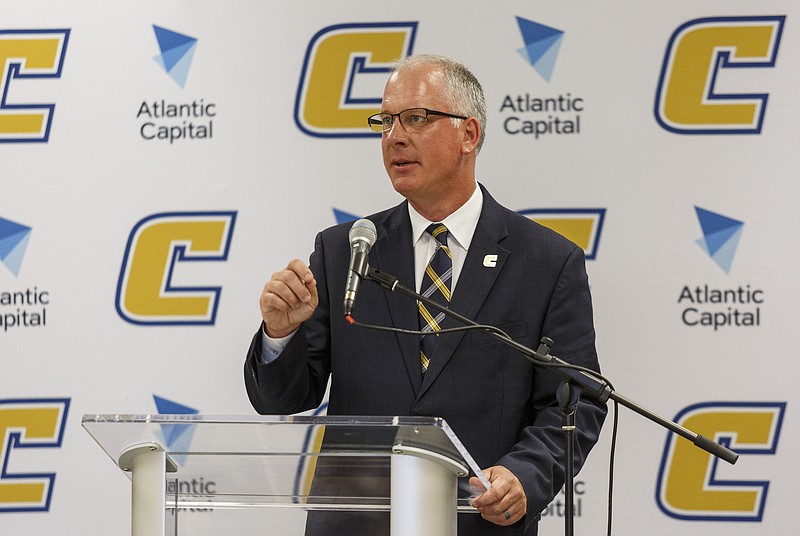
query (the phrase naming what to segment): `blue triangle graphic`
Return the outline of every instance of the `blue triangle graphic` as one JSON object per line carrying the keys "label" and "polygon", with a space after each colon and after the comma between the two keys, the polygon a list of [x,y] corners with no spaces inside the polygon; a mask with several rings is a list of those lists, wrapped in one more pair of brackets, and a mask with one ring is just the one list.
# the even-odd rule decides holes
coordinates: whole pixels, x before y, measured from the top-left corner
{"label": "blue triangle graphic", "polygon": [[534,62],[531,59],[529,51],[527,47],[523,47],[515,50],[523,57],[527,63],[533,65]]}
{"label": "blue triangle graphic", "polygon": [[533,66],[542,76],[545,80],[549,82],[552,76],[558,54],[561,44],[561,37],[558,37],[549,49],[545,51],[540,55],[538,60],[534,62]]}
{"label": "blue triangle graphic", "polygon": [[22,262],[29,242],[30,232],[26,232],[21,239],[19,239],[15,247],[8,252],[2,259],[3,263],[10,269],[15,276],[18,276],[20,271]]}
{"label": "blue triangle graphic", "polygon": [[697,244],[710,256],[715,263],[727,273],[729,273],[745,223],[695,206],[696,213],[703,232],[703,237],[696,240]]}
{"label": "blue triangle graphic", "polygon": [[741,226],[735,232],[725,243],[720,246],[712,258],[726,273],[729,273],[731,268],[736,251],[743,229]]}
{"label": "blue triangle graphic", "polygon": [[559,44],[557,48],[560,48],[560,42],[563,37],[562,35],[557,35],[527,44],[525,48],[528,50],[529,57],[531,58],[531,64],[537,63],[544,55],[548,53],[555,44]]}
{"label": "blue triangle graphic", "polygon": [[32,228],[6,219],[0,218],[0,259],[16,277],[19,275],[21,266],[28,244]]}
{"label": "blue triangle graphic", "polygon": [[195,38],[171,31],[155,25],[153,27],[155,31],[161,53],[154,57],[155,61],[183,88],[186,82],[198,40]]}
{"label": "blue triangle graphic", "polygon": [[183,59],[185,55],[195,47],[197,43],[188,43],[188,44],[173,48],[162,52],[161,56],[165,70],[170,71]]}
{"label": "blue triangle graphic", "polygon": [[517,16],[516,19],[519,27],[522,34],[523,40],[526,45],[554,36],[558,36],[563,35],[563,31],[551,27]]}
{"label": "blue triangle graphic", "polygon": [[168,53],[171,56],[160,55],[154,57],[154,59],[161,67],[165,69],[170,76],[182,89],[186,82],[196,46],[192,44],[188,50],[178,57],[177,61],[173,61],[172,52]]}
{"label": "blue triangle graphic", "polygon": [[199,414],[198,410],[178,403],[155,395],[153,397],[159,414]]}
{"label": "blue triangle graphic", "polygon": [[741,230],[742,226],[736,226],[738,227],[725,229],[710,234],[704,235],[703,239],[705,243],[705,248],[708,254],[712,256],[716,254],[731,238],[735,234]]}
{"label": "blue triangle graphic", "polygon": [[525,46],[517,51],[545,80],[549,82],[553,72],[563,38],[565,32],[520,17],[516,17],[523,39]]}
{"label": "blue triangle graphic", "polygon": [[185,87],[196,46],[193,45],[187,52],[173,67],[169,72],[169,74],[181,88]]}
{"label": "blue triangle graphic", "polygon": [[[162,424],[160,427],[167,447],[171,450],[186,450],[193,434],[194,425],[188,424]],[[157,410],[159,414],[199,414],[198,410],[158,396],[153,395]],[[183,445],[180,449],[176,447]]]}
{"label": "blue triangle graphic", "polygon": [[170,452],[170,458],[176,463],[181,466],[185,465],[187,455],[183,454],[174,454],[178,452],[190,452],[193,435],[195,429],[195,425],[175,425],[183,427],[182,428],[181,434],[174,438],[167,444]]}
{"label": "blue triangle graphic", "polygon": [[697,239],[696,242],[711,258],[715,263],[727,273],[729,273],[743,229],[743,227],[740,227],[732,233],[726,241],[720,244],[717,248],[714,253],[710,253],[707,242],[704,238]]}
{"label": "blue triangle graphic", "polygon": [[8,255],[13,251],[26,234],[28,232],[26,231],[10,234],[4,236],[0,236],[0,261],[5,260]]}
{"label": "blue triangle graphic", "polygon": [[337,224],[346,223],[351,221],[355,221],[359,219],[359,216],[358,216],[333,208],[334,215],[336,220]]}
{"label": "blue triangle graphic", "polygon": [[714,256],[736,233],[740,232],[744,224],[742,221],[736,220],[695,206],[696,213],[704,236],[705,250],[709,255]]}
{"label": "blue triangle graphic", "polygon": [[172,49],[186,45],[195,43],[198,39],[160,27],[156,25],[153,25],[157,40],[162,54]]}
{"label": "blue triangle graphic", "polygon": [[31,227],[26,226],[6,219],[0,218],[0,239],[6,238],[12,235],[15,235],[24,231],[30,231]]}
{"label": "blue triangle graphic", "polygon": [[695,206],[696,213],[704,235],[712,234],[724,229],[729,229],[744,225],[742,221],[736,220],[708,210]]}

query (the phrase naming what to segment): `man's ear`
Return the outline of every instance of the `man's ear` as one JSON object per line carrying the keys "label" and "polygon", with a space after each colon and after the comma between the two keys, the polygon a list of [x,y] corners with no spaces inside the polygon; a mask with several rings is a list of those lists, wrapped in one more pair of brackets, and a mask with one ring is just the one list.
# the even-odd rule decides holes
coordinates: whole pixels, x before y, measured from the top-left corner
{"label": "man's ear", "polygon": [[479,121],[475,117],[471,117],[463,121],[464,131],[464,136],[462,140],[462,153],[466,155],[467,154],[474,153],[477,149],[480,138],[481,128]]}

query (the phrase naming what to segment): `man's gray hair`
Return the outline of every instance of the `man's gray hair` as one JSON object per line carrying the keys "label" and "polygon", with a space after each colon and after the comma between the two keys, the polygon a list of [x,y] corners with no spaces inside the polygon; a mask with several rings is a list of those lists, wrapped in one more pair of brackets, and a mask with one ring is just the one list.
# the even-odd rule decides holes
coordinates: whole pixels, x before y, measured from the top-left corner
{"label": "man's gray hair", "polygon": [[[397,72],[412,68],[431,66],[435,68],[444,76],[445,84],[443,97],[450,107],[450,110],[440,110],[450,113],[476,118],[480,125],[480,137],[475,154],[479,153],[485,139],[486,117],[486,106],[483,88],[471,71],[464,65],[448,57],[437,55],[420,54],[409,56],[398,61],[392,71]],[[459,119],[453,119],[454,125],[458,124]]]}

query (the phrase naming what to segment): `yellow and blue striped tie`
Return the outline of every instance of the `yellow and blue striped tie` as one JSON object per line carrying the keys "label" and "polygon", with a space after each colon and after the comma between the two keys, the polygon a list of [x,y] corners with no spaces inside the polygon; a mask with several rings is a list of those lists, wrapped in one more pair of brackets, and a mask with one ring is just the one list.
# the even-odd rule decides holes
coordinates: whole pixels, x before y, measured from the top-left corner
{"label": "yellow and blue striped tie", "polygon": [[[425,270],[420,291],[422,295],[446,306],[449,304],[451,296],[452,262],[450,249],[447,244],[448,230],[442,223],[433,223],[426,230],[435,240],[436,248]],[[444,318],[445,314],[429,308],[419,301],[418,306],[420,318],[420,330],[430,334],[422,336],[420,343],[420,354],[422,373],[426,371],[433,353],[437,338],[433,333],[440,330],[440,324]]]}

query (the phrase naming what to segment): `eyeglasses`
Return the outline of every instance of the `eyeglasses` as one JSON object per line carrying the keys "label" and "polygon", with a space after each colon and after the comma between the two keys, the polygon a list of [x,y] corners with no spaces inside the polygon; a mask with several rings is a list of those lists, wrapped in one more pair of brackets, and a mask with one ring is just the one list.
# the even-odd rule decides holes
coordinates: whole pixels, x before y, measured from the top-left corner
{"label": "eyeglasses", "polygon": [[424,108],[412,108],[400,112],[396,114],[384,113],[375,114],[367,118],[370,129],[376,132],[385,132],[390,130],[394,123],[394,118],[397,117],[402,125],[408,129],[417,129],[425,125],[428,121],[428,115],[435,115],[459,119],[468,119],[467,117]]}

